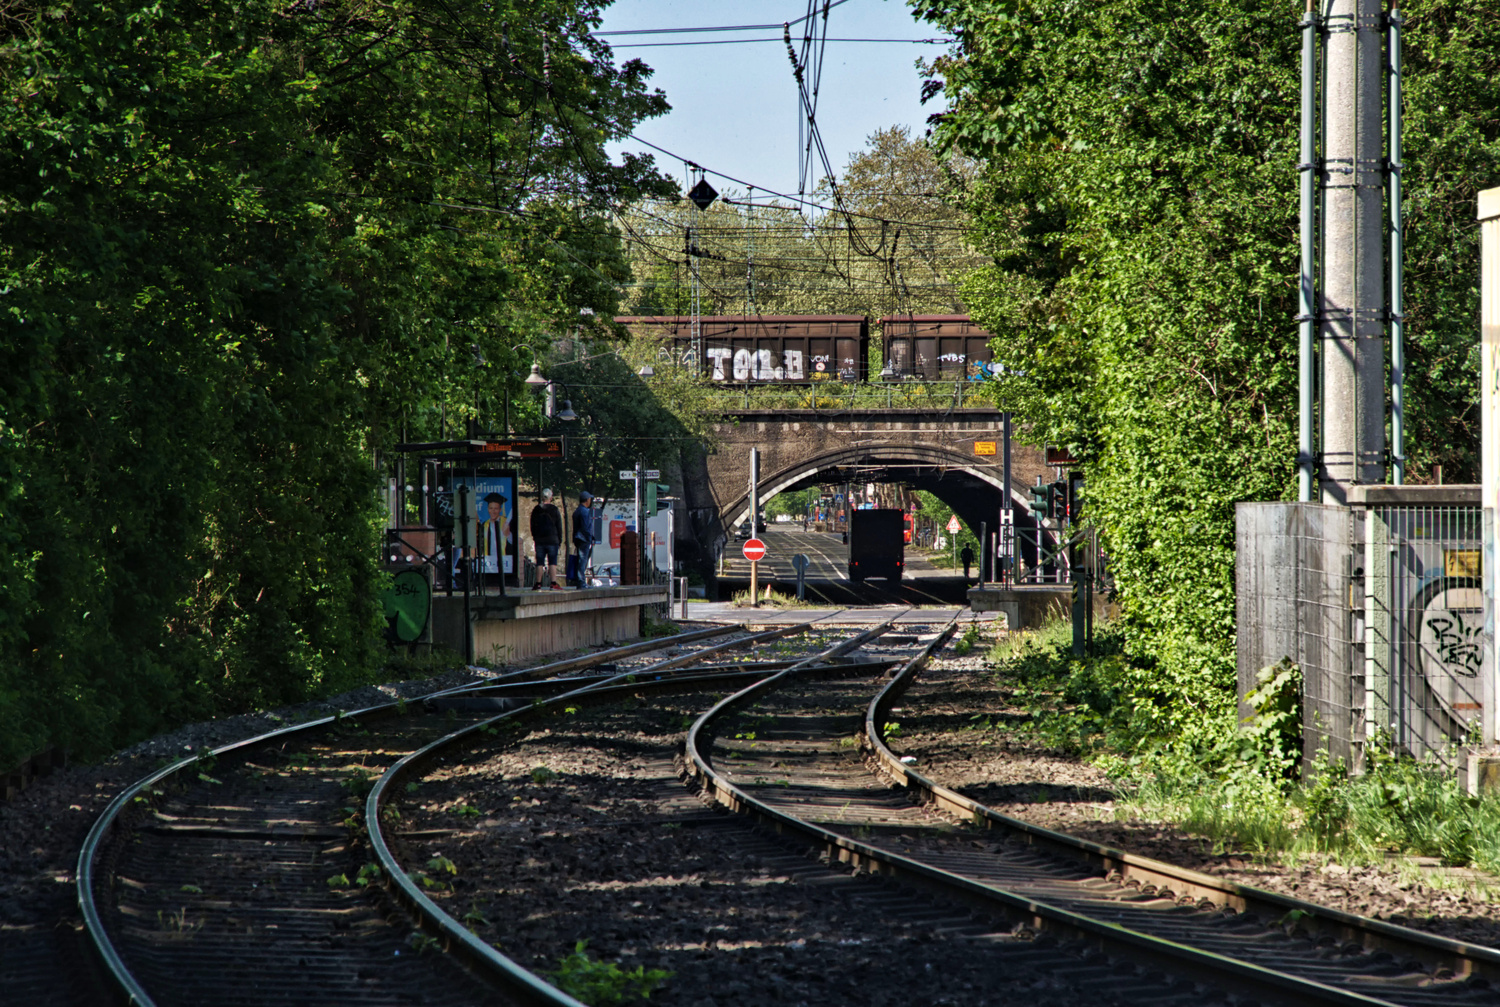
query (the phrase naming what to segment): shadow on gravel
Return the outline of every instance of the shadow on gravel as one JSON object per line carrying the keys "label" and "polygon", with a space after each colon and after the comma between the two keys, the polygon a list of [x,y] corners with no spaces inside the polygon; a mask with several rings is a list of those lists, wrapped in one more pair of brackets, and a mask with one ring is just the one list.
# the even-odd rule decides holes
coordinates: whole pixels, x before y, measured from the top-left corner
{"label": "shadow on gravel", "polygon": [[[891,714],[892,719],[912,718],[914,730],[935,734],[957,734],[960,740],[965,741],[994,738],[994,734],[982,729],[980,717],[971,711],[962,710],[952,713],[930,713],[925,710],[910,712],[898,706]],[[982,717],[989,727],[996,728],[1016,727],[1030,722],[1032,717],[1027,713],[985,712]],[[929,706],[938,705],[923,696],[923,704]]]}
{"label": "shadow on gravel", "polygon": [[1093,804],[1111,801],[1116,797],[1113,792],[1105,789],[1085,786],[1061,786],[1041,781],[1022,781],[1008,784],[992,784],[961,788],[963,794],[983,804],[990,805],[1081,803]]}

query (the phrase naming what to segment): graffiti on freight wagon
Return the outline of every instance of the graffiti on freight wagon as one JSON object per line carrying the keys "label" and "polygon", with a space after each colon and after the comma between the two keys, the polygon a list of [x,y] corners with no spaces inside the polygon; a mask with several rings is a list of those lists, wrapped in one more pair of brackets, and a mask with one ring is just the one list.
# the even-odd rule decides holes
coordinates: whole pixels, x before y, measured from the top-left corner
{"label": "graffiti on freight wagon", "polygon": [[[779,354],[773,349],[736,348],[710,345],[705,351],[710,367],[711,378],[715,381],[804,381],[809,379],[830,378],[834,376],[833,357],[814,353],[809,360],[802,350],[786,349]],[[850,357],[840,360],[839,376],[856,373],[856,358]],[[807,373],[810,362],[812,374]]]}

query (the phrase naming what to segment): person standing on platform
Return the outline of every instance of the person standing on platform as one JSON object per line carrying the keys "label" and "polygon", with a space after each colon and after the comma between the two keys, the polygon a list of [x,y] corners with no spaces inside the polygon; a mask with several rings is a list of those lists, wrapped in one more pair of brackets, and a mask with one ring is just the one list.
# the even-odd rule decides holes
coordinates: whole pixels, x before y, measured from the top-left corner
{"label": "person standing on platform", "polygon": [[579,495],[580,502],[573,519],[573,543],[577,557],[578,586],[581,590],[589,585],[589,567],[594,541],[594,517],[591,502],[594,496],[584,489]]}
{"label": "person standing on platform", "polygon": [[534,589],[561,589],[555,581],[555,570],[562,533],[562,521],[560,512],[553,502],[553,491],[549,488],[543,488],[541,501],[532,511],[530,517],[530,531],[535,547],[538,580]]}

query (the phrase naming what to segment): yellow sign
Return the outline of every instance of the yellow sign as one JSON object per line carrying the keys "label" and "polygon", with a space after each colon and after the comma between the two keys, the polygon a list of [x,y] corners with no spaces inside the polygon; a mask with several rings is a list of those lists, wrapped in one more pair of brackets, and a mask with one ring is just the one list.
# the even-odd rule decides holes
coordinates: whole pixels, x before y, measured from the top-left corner
{"label": "yellow sign", "polygon": [[1469,550],[1444,550],[1444,573],[1446,577],[1472,578],[1479,579],[1482,575],[1481,551],[1476,549]]}
{"label": "yellow sign", "polygon": [[976,441],[974,445],[974,454],[981,456],[994,456],[997,452],[997,442]]}

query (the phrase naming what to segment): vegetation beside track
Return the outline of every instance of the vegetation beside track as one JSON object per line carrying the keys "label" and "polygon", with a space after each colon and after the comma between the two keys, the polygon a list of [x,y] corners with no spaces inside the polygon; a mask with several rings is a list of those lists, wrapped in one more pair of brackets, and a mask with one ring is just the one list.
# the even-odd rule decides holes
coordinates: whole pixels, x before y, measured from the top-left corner
{"label": "vegetation beside track", "polygon": [[1366,773],[1348,778],[1343,766],[1320,755],[1311,774],[1301,775],[1297,683],[1287,668],[1267,677],[1254,717],[1233,733],[1193,737],[1156,733],[1154,717],[1141,717],[1118,626],[1107,623],[1096,630],[1096,655],[1081,660],[1071,656],[1071,626],[1057,621],[1037,631],[1008,636],[989,651],[996,688],[1027,715],[1018,721],[976,720],[976,731],[1019,732],[1097,764],[1109,774],[1117,790],[1116,815],[1170,823],[1211,840],[1216,846],[1277,860],[1320,854],[1346,864],[1381,863],[1392,853],[1436,858],[1500,875],[1500,798],[1471,796],[1461,791],[1452,772],[1391,754],[1379,741],[1368,746]]}
{"label": "vegetation beside track", "polygon": [[[1193,0],[1170,7],[1147,0],[1072,3],[909,0],[917,15],[960,42],[927,66],[935,145],[983,165],[965,194],[976,246],[994,260],[966,277],[961,290],[972,317],[991,333],[1001,379],[983,386],[1031,443],[1068,447],[1087,477],[1085,511],[1111,560],[1124,627],[1113,653],[1073,686],[1096,695],[1101,730],[1157,745],[1173,741],[1185,766],[1205,751],[1235,750],[1235,507],[1238,501],[1288,499],[1295,493],[1298,30],[1300,8],[1277,0]],[[1472,224],[1474,191],[1493,184],[1500,148],[1493,110],[1500,105],[1500,26],[1483,0],[1414,0],[1403,4],[1405,119],[1408,481],[1473,481],[1477,473],[1477,232]],[[1273,771],[1254,786],[1277,793]]]}

